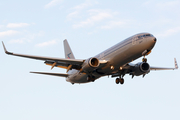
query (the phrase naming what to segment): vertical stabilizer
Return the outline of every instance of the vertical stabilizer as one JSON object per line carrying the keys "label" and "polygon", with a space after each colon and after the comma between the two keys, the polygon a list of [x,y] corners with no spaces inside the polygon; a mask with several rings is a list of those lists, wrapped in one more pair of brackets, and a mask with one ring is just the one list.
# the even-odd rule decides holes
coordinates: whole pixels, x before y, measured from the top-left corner
{"label": "vertical stabilizer", "polygon": [[70,59],[75,59],[74,55],[69,45],[67,40],[65,38],[64,42],[64,46],[65,58]]}

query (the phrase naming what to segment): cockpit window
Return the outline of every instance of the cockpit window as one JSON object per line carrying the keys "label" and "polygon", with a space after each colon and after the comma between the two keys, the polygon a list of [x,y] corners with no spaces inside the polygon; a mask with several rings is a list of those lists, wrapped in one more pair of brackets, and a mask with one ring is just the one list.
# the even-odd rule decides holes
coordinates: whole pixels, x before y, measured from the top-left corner
{"label": "cockpit window", "polygon": [[150,34],[146,34],[146,36],[152,36]]}
{"label": "cockpit window", "polygon": [[149,34],[145,34],[145,35],[138,36],[138,39],[145,37],[149,37],[154,35]]}

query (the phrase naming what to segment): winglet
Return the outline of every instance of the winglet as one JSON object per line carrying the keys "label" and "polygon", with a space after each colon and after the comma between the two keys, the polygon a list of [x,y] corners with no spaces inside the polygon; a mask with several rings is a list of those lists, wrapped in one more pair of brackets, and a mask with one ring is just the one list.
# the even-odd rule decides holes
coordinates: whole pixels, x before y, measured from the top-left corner
{"label": "winglet", "polygon": [[175,65],[175,69],[178,69],[178,65],[175,57],[174,59]]}
{"label": "winglet", "polygon": [[7,51],[3,42],[2,40],[3,47],[6,54],[7,52]]}
{"label": "winglet", "polygon": [[7,51],[5,46],[2,40],[3,47],[6,54],[14,54],[12,53]]}

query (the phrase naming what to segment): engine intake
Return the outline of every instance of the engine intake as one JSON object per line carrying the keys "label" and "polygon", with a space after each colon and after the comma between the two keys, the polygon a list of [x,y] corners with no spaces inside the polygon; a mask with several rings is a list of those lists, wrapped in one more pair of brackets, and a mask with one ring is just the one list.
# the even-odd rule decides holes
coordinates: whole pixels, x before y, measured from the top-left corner
{"label": "engine intake", "polygon": [[89,65],[92,67],[98,67],[99,65],[99,60],[96,58],[93,58],[89,59]]}
{"label": "engine intake", "polygon": [[144,74],[148,73],[150,70],[150,65],[149,64],[144,62],[139,62],[141,63],[136,64],[134,70],[134,75],[138,76]]}
{"label": "engine intake", "polygon": [[149,70],[150,67],[148,63],[142,63],[140,66],[141,71],[145,72]]}
{"label": "engine intake", "polygon": [[97,68],[98,68],[100,64],[98,59],[94,57],[92,58],[90,58],[85,61],[82,66],[82,71],[85,72],[91,72]]}

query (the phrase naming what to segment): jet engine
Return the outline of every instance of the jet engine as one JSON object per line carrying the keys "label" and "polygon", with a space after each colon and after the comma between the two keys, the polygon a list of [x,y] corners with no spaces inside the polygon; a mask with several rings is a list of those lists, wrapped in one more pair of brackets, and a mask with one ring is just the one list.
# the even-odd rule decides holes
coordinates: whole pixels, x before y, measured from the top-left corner
{"label": "jet engine", "polygon": [[85,72],[91,72],[97,68],[98,68],[100,64],[98,59],[94,57],[92,58],[90,58],[85,61],[82,65],[82,71]]}
{"label": "jet engine", "polygon": [[144,62],[139,62],[141,63],[137,63],[135,66],[134,71],[133,69],[133,74],[137,76],[149,73],[150,71],[150,65],[149,64]]}

